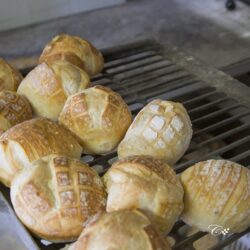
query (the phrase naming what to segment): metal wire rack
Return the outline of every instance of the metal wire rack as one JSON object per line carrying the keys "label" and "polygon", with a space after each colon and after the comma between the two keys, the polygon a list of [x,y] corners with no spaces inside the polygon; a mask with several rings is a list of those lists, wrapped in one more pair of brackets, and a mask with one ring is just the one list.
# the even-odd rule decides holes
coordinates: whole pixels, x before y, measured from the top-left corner
{"label": "metal wire rack", "polygon": [[[175,167],[176,172],[179,173],[196,162],[210,158],[222,158],[232,160],[249,167],[250,161],[250,89],[228,75],[210,67],[170,45],[161,45],[154,41],[143,41],[103,50],[105,61],[105,68],[103,73],[91,79],[94,85],[99,84],[109,87],[121,94],[135,116],[143,106],[153,99],[159,98],[181,102],[187,109],[192,121],[194,132],[191,144],[183,158],[179,161]],[[174,249],[194,249],[193,243],[208,233],[197,232],[188,237],[180,232],[186,225],[179,220],[174,227],[170,235],[175,241]],[[100,156],[83,155],[82,160],[86,162],[103,174],[116,159],[116,151]],[[232,243],[249,232],[250,228],[241,234],[232,234],[224,237],[209,250],[218,250]],[[45,245],[40,240],[34,239],[40,249],[60,249],[64,244],[55,244]],[[9,199],[9,190],[1,186],[2,191],[7,199]],[[28,249],[36,249],[30,242]],[[24,230],[20,230],[21,234],[28,233]],[[24,69],[23,75],[29,71]]]}

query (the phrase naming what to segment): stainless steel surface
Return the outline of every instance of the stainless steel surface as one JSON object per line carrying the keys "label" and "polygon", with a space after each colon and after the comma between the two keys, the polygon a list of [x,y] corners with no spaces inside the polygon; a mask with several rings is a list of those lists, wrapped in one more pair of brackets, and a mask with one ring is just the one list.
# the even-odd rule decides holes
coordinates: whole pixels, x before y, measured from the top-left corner
{"label": "stainless steel surface", "polygon": [[34,250],[39,249],[27,232],[23,225],[22,225],[16,217],[12,209],[7,201],[2,194],[1,192],[0,194],[0,249],[3,250],[18,250],[27,250],[25,249]]}
{"label": "stainless steel surface", "polygon": [[[194,163],[209,158],[221,158],[230,159],[249,167],[250,163],[250,89],[222,72],[209,67],[183,52],[170,45],[160,45],[152,41],[146,41],[103,50],[105,58],[105,68],[102,74],[97,76],[92,79],[93,84],[101,84],[111,88],[120,93],[128,104],[134,116],[146,104],[153,99],[158,98],[182,102],[187,109],[193,123],[194,133],[191,145],[182,159],[176,164],[175,169],[178,173],[182,171]],[[191,236],[185,237],[179,232],[186,227],[183,222],[177,222],[170,235],[175,238],[176,242],[174,249],[193,249],[193,242],[207,234],[198,232]],[[104,156],[83,156],[82,160],[87,162],[98,170],[100,174],[104,173],[110,165],[116,158],[116,151]],[[250,230],[239,234],[232,234],[211,249],[220,249],[234,241]],[[52,244],[48,246],[44,246],[39,240],[35,240],[41,249],[60,249],[63,244]],[[7,189],[3,189],[5,196],[8,197],[8,193]],[[23,71],[25,74],[28,70]]]}

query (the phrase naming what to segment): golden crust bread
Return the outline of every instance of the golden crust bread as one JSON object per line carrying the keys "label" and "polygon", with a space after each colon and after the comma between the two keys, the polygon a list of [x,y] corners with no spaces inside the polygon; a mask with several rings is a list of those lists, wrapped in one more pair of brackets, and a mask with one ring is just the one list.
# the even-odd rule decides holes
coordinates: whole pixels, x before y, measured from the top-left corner
{"label": "golden crust bread", "polygon": [[87,74],[82,70],[76,66],[70,63],[63,61],[54,61],[50,63],[43,63],[34,68],[23,80],[20,85],[18,89],[18,93],[25,96],[29,100],[36,115],[46,117],[56,121],[63,107],[65,102],[69,96],[83,90],[89,86],[89,78]]}
{"label": "golden crust bread", "polygon": [[59,123],[63,125],[73,133],[79,140],[85,153],[98,154],[102,154],[110,151],[114,149],[123,137],[132,121],[132,116],[126,104],[121,97],[121,96],[110,89],[102,86],[96,86],[87,89],[68,98],[68,99],[59,117]]}
{"label": "golden crust bread", "polygon": [[45,156],[53,153],[64,154],[77,158],[80,158],[82,150],[76,139],[74,138],[72,134],[60,125],[45,118],[36,118],[21,123],[11,128],[0,136],[0,180],[7,186],[9,186],[11,181],[16,173],[25,166],[26,166],[33,161]]}
{"label": "golden crust bread", "polygon": [[32,118],[32,110],[30,105],[26,98],[17,94],[17,93],[10,91],[1,91],[0,94],[0,130],[3,132],[13,126],[26,120],[28,120]]}
{"label": "golden crust bread", "polygon": [[136,210],[134,211],[121,211],[108,213],[104,213],[95,220],[90,223],[83,231],[79,238],[69,249],[70,250],[132,250],[169,250],[171,249],[167,240],[162,237],[155,228],[150,221],[147,216],[141,212]]}
{"label": "golden crust bread", "polygon": [[182,215],[182,220],[189,225],[197,228],[202,231],[210,232],[213,230],[212,225],[218,225],[224,229],[228,228],[230,233],[238,233],[243,231],[250,226],[250,170],[236,163],[225,160],[209,160],[198,163],[184,171],[181,175],[181,179],[184,189],[184,206],[185,208]]}
{"label": "golden crust bread", "polygon": [[18,71],[15,69],[3,59],[1,57],[0,59],[0,91],[6,90],[15,91],[16,91],[19,85],[23,78],[19,71]]}
{"label": "golden crust bread", "polygon": [[98,213],[105,211],[106,197],[104,186],[101,179],[95,171],[86,164],[79,161],[79,160],[59,155],[50,155],[34,162],[18,173],[14,179],[11,186],[11,200],[16,213],[22,222],[36,235],[44,239],[55,242],[66,242],[76,240],[82,231],[84,222]]}
{"label": "golden crust bread", "polygon": [[53,38],[52,41],[47,44],[42,53],[39,60],[41,62],[50,62],[56,60],[60,60],[67,61],[81,68],[87,72],[91,76],[98,74],[102,71],[104,62],[102,54],[88,41],[76,36],[72,36],[64,34],[62,34]]}
{"label": "golden crust bread", "polygon": [[171,165],[177,162],[182,157],[189,145],[192,135],[192,125],[189,117],[185,109],[182,104],[169,101],[166,101],[157,99],[146,105],[138,114],[129,128],[124,138],[118,146],[118,155],[119,159],[132,155],[150,155],[158,159],[162,160]]}
{"label": "golden crust bread", "polygon": [[107,202],[107,212],[113,211],[138,208],[143,210],[152,220],[156,225],[160,231],[169,232],[177,220],[183,209],[183,188],[177,176],[171,167],[169,167],[166,163],[148,156],[131,156],[115,162],[104,176],[104,183],[105,183],[108,195]]}

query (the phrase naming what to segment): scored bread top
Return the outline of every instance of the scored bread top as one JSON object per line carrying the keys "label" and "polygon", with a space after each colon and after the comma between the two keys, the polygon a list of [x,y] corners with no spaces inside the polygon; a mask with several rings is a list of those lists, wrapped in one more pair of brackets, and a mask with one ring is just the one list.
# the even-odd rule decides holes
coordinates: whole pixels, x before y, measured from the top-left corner
{"label": "scored bread top", "polygon": [[181,218],[188,224],[197,228],[203,231],[210,231],[209,226],[215,224],[222,226],[224,228],[229,228],[231,232],[241,232],[250,226],[250,170],[236,163],[226,160],[206,160],[198,163],[184,171],[181,175],[181,179],[184,189],[184,211]]}
{"label": "scored bread top", "polygon": [[57,123],[45,118],[35,118],[19,124],[13,127],[3,134],[0,138],[0,143],[6,143],[9,141],[14,141],[20,144],[24,149],[30,161],[33,161],[39,158],[52,153],[64,153],[70,155],[74,157],[79,158],[81,154],[81,148],[71,133]]}
{"label": "scored bread top", "polygon": [[118,146],[118,153],[119,159],[132,155],[150,155],[156,158],[164,161],[171,165],[175,163],[184,153],[189,145],[192,135],[192,125],[189,117],[185,109],[182,104],[164,100],[156,99],[147,104],[138,114],[129,128],[124,138]]}
{"label": "scored bread top", "polygon": [[163,180],[177,185],[181,187],[181,186],[180,182],[173,169],[168,166],[167,164],[162,161],[146,155],[141,155],[139,156],[132,156],[126,157],[116,162],[112,165],[112,169],[120,168],[132,172],[136,172],[137,167],[139,169],[138,174],[142,173],[143,170],[147,172],[152,172],[157,176]]}
{"label": "scored bread top", "polygon": [[68,241],[76,239],[82,231],[84,222],[97,213],[105,210],[106,196],[103,183],[97,173],[86,164],[79,161],[79,160],[60,155],[51,155],[36,161],[28,168],[22,170],[14,179],[11,186],[11,198],[15,211],[23,223],[33,232],[40,237],[53,241]]}
{"label": "scored bread top", "polygon": [[9,186],[11,181],[18,170],[22,169],[26,165],[31,162],[49,154],[56,153],[63,154],[77,158],[80,158],[82,149],[72,134],[67,130],[58,124],[46,118],[35,118],[28,121],[23,122],[14,126],[1,135],[0,140],[0,179],[5,185]]}
{"label": "scored bread top", "polygon": [[16,91],[20,83],[23,78],[19,71],[18,71],[15,69],[3,59],[1,57],[0,59],[0,91],[6,90],[15,91]]}
{"label": "scored bread top", "polygon": [[74,65],[68,62],[64,61],[54,61],[49,63],[42,63],[35,67],[23,80],[20,85],[18,89],[18,93],[24,95],[30,102],[36,115],[46,117],[57,121],[58,116],[62,109],[65,102],[69,96],[78,92],[88,87],[89,85],[89,78],[86,72]]}
{"label": "scored bread top", "polygon": [[114,163],[104,176],[104,180],[108,194],[107,205],[107,212],[113,211],[138,208],[143,210],[153,221],[159,230],[166,233],[170,231],[183,210],[183,189],[179,179],[172,168],[165,163],[148,156],[141,155],[139,156],[133,156],[125,158]]}
{"label": "scored bread top", "polygon": [[107,250],[121,250],[119,249],[126,250],[142,250],[140,249],[149,250],[170,250],[171,248],[168,242],[155,228],[147,216],[140,211],[136,210],[128,211],[120,211],[108,213],[104,213],[88,225],[82,233],[79,238],[68,250],[94,250],[98,249]]}
{"label": "scored bread top", "polygon": [[39,61],[44,63],[44,61],[48,62],[56,60],[63,60],[68,61],[77,66],[83,69],[91,76],[96,74],[100,72],[103,68],[103,59],[102,55],[91,43],[86,40],[79,38],[81,37],[66,35],[67,34],[62,34],[53,38],[45,47],[40,57]]}
{"label": "scored bread top", "polygon": [[32,110],[30,105],[26,98],[17,94],[17,93],[10,91],[1,91],[0,94],[0,130],[5,131],[12,126],[13,126],[19,123],[32,118]]}
{"label": "scored bread top", "polygon": [[121,96],[110,89],[102,86],[97,85],[97,86],[90,88],[69,97],[59,117],[59,122],[69,129],[79,140],[85,152],[99,154],[107,152],[113,149],[120,141],[124,135],[132,120],[132,116],[126,104],[121,97]]}

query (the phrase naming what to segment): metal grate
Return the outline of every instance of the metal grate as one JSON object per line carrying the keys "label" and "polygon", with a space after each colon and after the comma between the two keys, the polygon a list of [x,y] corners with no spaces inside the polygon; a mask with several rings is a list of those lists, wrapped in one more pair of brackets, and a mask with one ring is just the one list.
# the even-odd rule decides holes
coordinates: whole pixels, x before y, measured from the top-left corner
{"label": "metal grate", "polygon": [[[94,85],[99,84],[109,87],[121,94],[134,115],[146,104],[153,99],[158,98],[182,102],[187,109],[192,121],[194,132],[191,144],[185,155],[174,168],[178,173],[198,161],[210,158],[223,158],[235,161],[249,167],[250,163],[250,91],[248,87],[238,82],[220,71],[210,68],[192,57],[169,45],[160,45],[153,41],[144,41],[104,50],[103,51],[106,63],[103,73],[91,79]],[[174,238],[176,243],[173,249],[193,249],[193,242],[207,234],[200,231],[190,236],[184,236],[181,232],[187,226],[179,220],[169,236]],[[116,159],[116,152],[102,156],[83,155],[82,159],[103,174]],[[250,227],[246,232],[226,236],[215,246],[210,249],[216,250],[221,249],[235,241],[250,231]],[[58,244],[44,245],[39,239],[34,240],[41,249],[59,249],[64,245]],[[8,190],[3,187],[4,193],[8,199]],[[24,69],[23,73],[28,72]]]}

